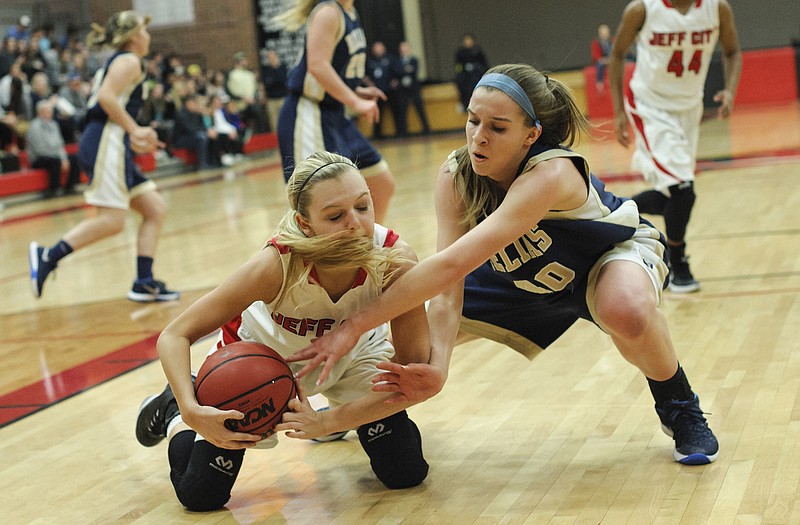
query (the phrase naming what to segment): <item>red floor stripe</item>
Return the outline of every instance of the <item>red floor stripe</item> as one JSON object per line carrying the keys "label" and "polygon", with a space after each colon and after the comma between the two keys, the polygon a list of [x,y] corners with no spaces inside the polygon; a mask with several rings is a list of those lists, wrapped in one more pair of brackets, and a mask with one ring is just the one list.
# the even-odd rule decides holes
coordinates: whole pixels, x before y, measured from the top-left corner
{"label": "red floor stripe", "polygon": [[157,359],[156,344],[158,333],[120,349],[46,378],[41,381],[21,388],[0,397],[0,428],[107,381],[151,362]]}

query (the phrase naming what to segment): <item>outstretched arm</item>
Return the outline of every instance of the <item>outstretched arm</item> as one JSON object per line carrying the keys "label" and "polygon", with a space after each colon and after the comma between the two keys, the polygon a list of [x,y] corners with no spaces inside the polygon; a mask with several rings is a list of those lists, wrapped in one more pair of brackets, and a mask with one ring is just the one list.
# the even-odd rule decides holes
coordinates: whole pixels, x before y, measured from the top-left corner
{"label": "outstretched arm", "polygon": [[[539,164],[529,172],[518,177],[511,185],[501,205],[482,222],[441,251],[419,263],[397,280],[391,287],[369,306],[350,317],[342,326],[316,340],[308,347],[290,357],[290,361],[311,360],[297,375],[302,376],[323,364],[319,379],[324,382],[338,359],[352,349],[360,334],[393,318],[454,286],[480,265],[535,226],[550,209],[572,209],[585,201],[587,189],[583,180],[569,159],[552,159]],[[443,171],[438,177],[451,177],[448,171]]]}
{"label": "outstretched arm", "polygon": [[299,439],[310,439],[317,438],[334,433],[357,428],[362,425],[385,418],[411,406],[413,402],[386,403],[389,394],[370,392],[356,400],[326,411],[314,411],[298,383],[298,398],[289,402],[289,410],[285,412],[280,423],[275,428],[275,432],[286,432],[287,437]]}
{"label": "outstretched arm", "polygon": [[[448,375],[450,360],[459,329],[463,300],[463,278],[454,283],[443,292],[430,300],[427,311],[428,323],[431,328],[430,335],[431,349],[430,358],[426,364],[410,364],[404,367],[394,363],[378,365],[384,372],[373,379],[375,391],[396,393],[387,402],[391,403],[403,400],[421,402],[439,393],[443,387]],[[456,193],[452,177],[448,171],[445,176],[438,176],[435,189],[435,196],[437,223],[437,251],[444,250],[469,230],[460,218],[464,216],[464,202]]]}

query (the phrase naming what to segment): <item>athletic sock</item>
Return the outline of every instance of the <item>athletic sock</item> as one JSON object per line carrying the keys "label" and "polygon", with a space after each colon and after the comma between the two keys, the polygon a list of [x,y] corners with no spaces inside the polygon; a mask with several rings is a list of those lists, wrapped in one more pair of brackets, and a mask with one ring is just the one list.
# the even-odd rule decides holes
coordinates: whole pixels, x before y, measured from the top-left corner
{"label": "athletic sock", "polygon": [[73,248],[64,240],[59,240],[56,244],[44,251],[42,257],[45,261],[54,265],[61,259],[73,252]]}
{"label": "athletic sock", "polygon": [[663,407],[665,402],[670,400],[685,401],[694,399],[694,393],[680,364],[674,376],[665,381],[657,381],[650,378],[647,378],[650,389],[656,403],[656,407]]}
{"label": "athletic sock", "polygon": [[145,256],[137,256],[137,280],[143,281],[144,280],[149,280],[153,278],[152,270],[153,262],[153,258]]}

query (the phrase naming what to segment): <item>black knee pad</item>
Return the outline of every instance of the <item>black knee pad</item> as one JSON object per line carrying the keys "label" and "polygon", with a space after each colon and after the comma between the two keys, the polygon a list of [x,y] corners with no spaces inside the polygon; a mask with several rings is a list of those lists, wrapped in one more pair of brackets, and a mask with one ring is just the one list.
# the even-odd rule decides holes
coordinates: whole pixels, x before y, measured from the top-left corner
{"label": "black knee pad", "polygon": [[369,457],[372,469],[378,478],[387,488],[394,489],[408,488],[418,485],[426,478],[429,467],[423,456],[420,433],[414,422],[409,419],[406,410],[378,421],[359,427],[357,431],[362,446]]}
{"label": "black knee pad", "polygon": [[188,511],[205,512],[222,508],[230,498],[232,488],[242,465],[245,450],[228,450],[217,447],[206,441],[194,441],[195,432],[181,432],[173,437],[170,443],[168,452],[171,469],[170,476],[177,498]]}
{"label": "black knee pad", "polygon": [[679,242],[684,240],[692,209],[696,200],[696,196],[693,186],[693,182],[685,182],[669,188],[670,196],[664,210],[664,216],[666,233],[669,240]]}
{"label": "black knee pad", "polygon": [[647,190],[636,195],[631,198],[637,205],[640,212],[655,215],[663,215],[668,198],[667,196],[660,192],[655,190]]}

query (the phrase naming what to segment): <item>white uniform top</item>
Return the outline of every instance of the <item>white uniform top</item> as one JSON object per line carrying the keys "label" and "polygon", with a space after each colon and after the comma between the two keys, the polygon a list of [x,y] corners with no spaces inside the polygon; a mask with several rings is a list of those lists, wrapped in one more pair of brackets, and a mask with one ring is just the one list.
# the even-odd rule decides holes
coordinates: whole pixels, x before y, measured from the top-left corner
{"label": "white uniform top", "polygon": [[669,0],[642,0],[646,10],[645,21],[636,41],[637,58],[634,72],[629,86],[638,102],[669,111],[681,111],[689,109],[702,102],[707,71],[719,36],[719,0],[696,0],[685,15],[680,13]]}
{"label": "white uniform top", "polygon": [[[338,301],[333,302],[328,294],[314,279],[315,273],[313,268],[307,282],[290,289],[279,305],[274,301],[268,304],[261,301],[254,302],[239,316],[223,326],[215,349],[237,340],[254,341],[267,345],[286,357],[308,346],[313,340],[338,327],[350,316],[368,305],[381,294],[380,284],[369,278],[367,272],[361,269],[352,287]],[[370,391],[370,380],[379,370],[374,366],[379,362],[386,362],[394,355],[394,348],[386,339],[389,332],[388,323],[365,332],[351,351],[337,362],[327,380],[320,387],[315,384],[321,368],[303,377],[299,382],[307,396],[324,392],[332,406],[358,399]],[[392,247],[399,237],[392,231],[376,223],[374,235],[375,246]],[[279,296],[283,295],[285,287],[292,285],[287,283],[290,249],[279,245],[273,240],[269,242],[279,250],[284,275]],[[292,369],[295,373],[306,363],[290,363]]]}

